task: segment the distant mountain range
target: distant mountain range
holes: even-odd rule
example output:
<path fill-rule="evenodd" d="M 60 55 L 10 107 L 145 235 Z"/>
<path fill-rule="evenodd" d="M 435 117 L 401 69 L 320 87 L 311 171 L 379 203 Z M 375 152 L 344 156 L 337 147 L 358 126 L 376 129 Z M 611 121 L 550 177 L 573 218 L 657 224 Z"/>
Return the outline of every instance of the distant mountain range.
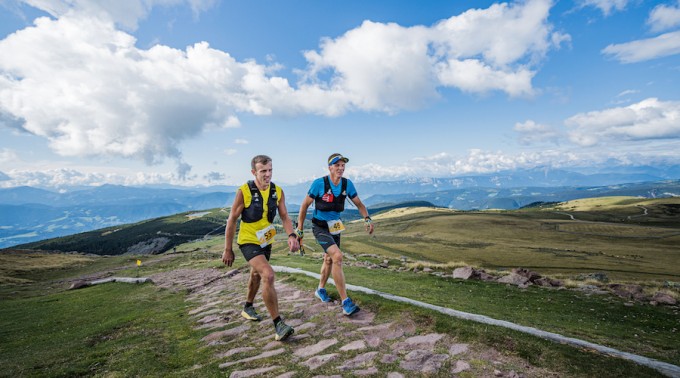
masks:
<path fill-rule="evenodd" d="M 492 174 L 447 178 L 417 178 L 394 181 L 377 181 L 355 182 L 360 195 L 366 205 L 374 208 L 395 205 L 405 202 L 426 201 L 435 205 L 463 210 L 482 209 L 515 209 L 536 202 L 560 202 L 579 198 L 621 195 L 652 197 L 680 196 L 680 167 L 672 166 L 661 169 L 652 167 L 617 167 L 610 172 L 581 173 L 572 171 L 547 169 L 519 170 Z M 0 189 L 0 248 L 123 224 L 189 211 L 231 206 L 237 187 L 229 186 L 193 188 L 131 187 L 105 185 L 97 187 L 59 192 L 29 187 Z M 310 182 L 293 185 L 283 185 L 290 212 L 296 212 L 310 185 Z"/>
<path fill-rule="evenodd" d="M 208 192 L 192 190 L 145 188 L 104 185 L 103 186 L 63 193 L 59 193 L 30 187 L 19 187 L 0 190 L 0 248 L 50 238 L 67 235 L 179 213 L 194 210 L 224 207 L 233 202 L 235 192 Z"/>

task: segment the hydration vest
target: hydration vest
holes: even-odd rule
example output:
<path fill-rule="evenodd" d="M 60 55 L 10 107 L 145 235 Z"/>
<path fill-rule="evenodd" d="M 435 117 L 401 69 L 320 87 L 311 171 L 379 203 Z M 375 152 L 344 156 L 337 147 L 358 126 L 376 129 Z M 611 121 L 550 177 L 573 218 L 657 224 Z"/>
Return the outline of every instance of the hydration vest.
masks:
<path fill-rule="evenodd" d="M 344 209 L 345 200 L 347 196 L 347 179 L 343 177 L 341 180 L 341 194 L 336 197 L 332 192 L 329 176 L 324 176 L 324 192 L 323 196 L 315 198 L 315 206 L 316 210 L 321 211 L 329 211 L 342 212 Z"/>
<path fill-rule="evenodd" d="M 252 179 L 248 183 L 251 195 L 251 202 L 249 206 L 245 207 L 241 215 L 241 221 L 248 223 L 253 223 L 262 219 L 264 211 L 263 201 L 259 190 Z M 268 206 L 267 219 L 269 223 L 273 223 L 274 218 L 276 215 L 278 205 L 277 204 L 278 200 L 276 192 L 276 185 L 271 181 L 269 191 Z"/>

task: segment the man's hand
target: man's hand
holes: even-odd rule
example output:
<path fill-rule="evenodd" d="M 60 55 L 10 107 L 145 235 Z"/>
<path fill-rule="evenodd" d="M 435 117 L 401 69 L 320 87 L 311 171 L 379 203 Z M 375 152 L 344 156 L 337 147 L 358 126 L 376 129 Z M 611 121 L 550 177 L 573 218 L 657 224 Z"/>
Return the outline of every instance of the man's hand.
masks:
<path fill-rule="evenodd" d="M 223 263 L 229 267 L 231 267 L 235 259 L 235 256 L 232 249 L 226 249 L 223 253 L 222 258 Z"/>
<path fill-rule="evenodd" d="M 366 216 L 368 217 L 365 217 L 365 222 L 366 230 L 369 234 L 373 234 L 374 230 L 374 226 L 370 217 Z"/>
<path fill-rule="evenodd" d="M 300 246 L 299 241 L 298 243 L 298 238 L 294 237 L 289 237 L 288 239 L 288 243 L 289 249 L 291 252 L 295 252 L 299 250 Z"/>

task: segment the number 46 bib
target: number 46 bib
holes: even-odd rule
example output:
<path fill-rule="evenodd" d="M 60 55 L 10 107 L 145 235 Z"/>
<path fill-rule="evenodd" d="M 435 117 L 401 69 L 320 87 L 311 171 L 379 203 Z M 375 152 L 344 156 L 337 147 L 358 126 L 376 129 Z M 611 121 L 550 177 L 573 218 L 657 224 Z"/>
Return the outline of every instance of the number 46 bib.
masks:
<path fill-rule="evenodd" d="M 334 235 L 338 235 L 339 234 L 345 230 L 345 228 L 341 220 L 337 219 L 339 220 L 335 220 L 327 221 L 328 227 L 330 234 Z"/>

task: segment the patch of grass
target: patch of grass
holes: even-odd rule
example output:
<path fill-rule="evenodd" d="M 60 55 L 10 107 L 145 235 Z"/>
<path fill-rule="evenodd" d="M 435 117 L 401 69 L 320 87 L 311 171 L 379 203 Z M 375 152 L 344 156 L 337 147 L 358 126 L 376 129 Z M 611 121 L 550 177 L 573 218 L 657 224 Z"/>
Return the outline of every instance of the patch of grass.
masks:
<path fill-rule="evenodd" d="M 4 301 L 0 311 L 0 361 L 3 376 L 153 376 L 180 375 L 184 373 L 217 375 L 216 366 L 203 366 L 192 372 L 193 367 L 208 360 L 207 351 L 201 346 L 200 338 L 205 334 L 190 329 L 183 296 L 156 289 L 153 285 L 104 284 L 81 290 L 63 292 L 44 296 Z"/>

